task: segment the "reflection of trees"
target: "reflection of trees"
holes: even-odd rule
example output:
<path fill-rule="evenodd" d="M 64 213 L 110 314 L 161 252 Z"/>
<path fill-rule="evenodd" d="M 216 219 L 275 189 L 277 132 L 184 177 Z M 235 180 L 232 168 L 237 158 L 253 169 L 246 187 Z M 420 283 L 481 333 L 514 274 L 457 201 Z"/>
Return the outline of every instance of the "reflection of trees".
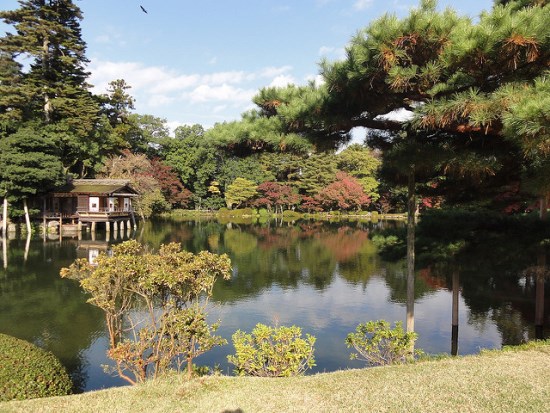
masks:
<path fill-rule="evenodd" d="M 220 282 L 215 286 L 213 298 L 218 301 L 234 301 L 257 294 L 276 285 L 282 288 L 295 288 L 301 284 L 309 285 L 318 290 L 324 290 L 332 283 L 337 270 L 346 281 L 366 284 L 366 280 L 375 270 L 377 261 L 375 248 L 368 239 L 368 231 L 360 224 L 345 226 L 327 223 L 307 223 L 300 226 L 234 226 L 224 231 L 222 237 L 218 239 L 220 249 L 230 254 L 235 274 L 231 280 Z"/>
<path fill-rule="evenodd" d="M 76 256 L 76 242 L 63 240 L 61 246 L 57 241 L 41 246 L 39 242 L 33 242 L 27 262 L 23 262 L 24 241 L 14 241 L 10 243 L 9 250 L 11 255 L 8 268 L 0 274 L 0 328 L 2 332 L 31 342 L 55 354 L 67 368 L 75 384 L 76 390 L 83 390 L 87 379 L 84 372 L 86 362 L 81 353 L 90 346 L 96 332 L 103 330 L 103 314 L 88 304 L 77 283 L 59 278 L 59 268 L 63 265 L 68 265 Z"/>
<path fill-rule="evenodd" d="M 384 274 L 385 282 L 390 291 L 390 301 L 402 304 L 407 304 L 407 268 L 405 260 L 402 260 L 394 263 L 387 263 L 382 264 L 385 269 Z M 422 298 L 431 293 L 435 292 L 436 288 L 427 283 L 423 277 L 417 276 L 416 275 L 414 283 L 414 297 L 415 301 Z"/>
<path fill-rule="evenodd" d="M 549 224 L 527 217 L 506 217 L 493 214 L 478 214 L 440 211 L 424 218 L 419 225 L 419 261 L 421 266 L 446 283 L 447 288 L 451 289 L 451 278 L 454 268 L 460 268 L 460 283 L 464 300 L 470 311 L 471 322 L 479 326 L 479 320 L 486 319 L 492 320 L 501 334 L 503 344 L 519 344 L 527 338 L 534 338 L 535 294 L 537 277 L 530 277 L 530 269 L 534 268 L 541 269 L 541 243 L 550 231 Z M 545 302 L 546 314 L 550 306 Z"/>
<path fill-rule="evenodd" d="M 252 253 L 256 250 L 258 242 L 257 238 L 253 235 L 249 233 L 243 231 L 239 229 L 227 229 L 224 234 L 224 242 L 226 247 L 230 250 L 237 256 L 244 256 Z"/>

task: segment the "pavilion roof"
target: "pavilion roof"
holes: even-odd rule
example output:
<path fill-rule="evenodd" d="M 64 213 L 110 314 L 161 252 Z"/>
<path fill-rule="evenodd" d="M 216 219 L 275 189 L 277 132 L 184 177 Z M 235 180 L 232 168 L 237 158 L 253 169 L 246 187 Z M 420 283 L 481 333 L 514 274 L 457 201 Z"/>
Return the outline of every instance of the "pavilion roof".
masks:
<path fill-rule="evenodd" d="M 116 195 L 135 196 L 139 193 L 132 188 L 128 180 L 118 179 L 74 179 L 74 180 L 53 191 L 54 196 L 66 196 L 84 194 L 88 194 L 108 196 Z"/>

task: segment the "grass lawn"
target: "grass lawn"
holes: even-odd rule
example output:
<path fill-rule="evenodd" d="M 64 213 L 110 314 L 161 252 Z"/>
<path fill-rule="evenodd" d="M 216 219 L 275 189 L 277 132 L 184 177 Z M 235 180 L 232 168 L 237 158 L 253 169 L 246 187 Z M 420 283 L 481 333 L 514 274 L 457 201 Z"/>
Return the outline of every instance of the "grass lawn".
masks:
<path fill-rule="evenodd" d="M 182 376 L 176 375 L 135 387 L 118 388 L 72 396 L 14 402 L 0 403 L 0 412 L 236 412 L 438 412 L 550 412 L 550 341 L 543 343 L 532 343 L 519 348 L 487 352 L 480 355 L 422 362 L 417 364 L 342 371 L 295 378 L 271 379 L 240 377 L 207 377 L 188 381 Z"/>

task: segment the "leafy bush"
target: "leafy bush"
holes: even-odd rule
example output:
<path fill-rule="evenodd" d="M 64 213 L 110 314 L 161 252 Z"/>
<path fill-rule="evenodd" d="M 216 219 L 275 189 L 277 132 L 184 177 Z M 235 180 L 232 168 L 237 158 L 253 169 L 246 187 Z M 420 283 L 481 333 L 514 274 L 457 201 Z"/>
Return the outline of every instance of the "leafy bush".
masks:
<path fill-rule="evenodd" d="M 41 349 L 30 343 L 4 334 L 0 334 L 0 390 L 0 401 L 21 400 L 33 398 L 66 395 L 71 393 L 72 383 L 65 369 L 57 358 L 51 353 Z"/>
<path fill-rule="evenodd" d="M 174 368 L 179 371 L 187 364 L 188 377 L 193 376 L 192 364 L 195 358 L 217 346 L 225 344 L 226 340 L 214 334 L 218 327 L 217 323 L 209 325 L 206 319 L 206 308 L 217 278 L 229 279 L 231 275 L 231 265 L 228 255 L 218 255 L 203 251 L 195 254 L 182 250 L 181 245 L 174 243 L 162 245 L 157 253 L 146 252 L 144 246 L 132 239 L 112 247 L 112 255 L 100 254 L 93 266 L 85 259 L 76 260 L 70 267 L 61 269 L 61 276 L 79 280 L 82 288 L 92 297 L 87 301 L 102 309 L 105 313 L 110 345 L 108 355 L 117 364 L 112 371 L 132 385 L 167 373 Z"/>
<path fill-rule="evenodd" d="M 358 325 L 355 332 L 347 335 L 346 342 L 348 348 L 354 347 L 357 352 L 350 355 L 350 359 L 359 359 L 365 361 L 370 365 L 385 365 L 409 362 L 414 360 L 415 354 L 420 353 L 414 351 L 414 343 L 417 337 L 417 333 L 404 331 L 401 322 L 395 323 L 395 327 L 392 329 L 387 321 L 383 320 L 365 322 Z"/>
<path fill-rule="evenodd" d="M 283 214 L 283 217 L 291 219 L 297 219 L 302 217 L 302 215 L 300 212 L 289 210 L 284 210 L 282 216 Z"/>
<path fill-rule="evenodd" d="M 287 327 L 283 326 L 277 327 L 271 327 L 258 323 L 250 335 L 238 330 L 232 337 L 237 354 L 228 356 L 228 361 L 236 366 L 235 372 L 239 375 L 266 377 L 285 377 L 301 375 L 308 369 L 315 366 L 314 353 L 314 345 L 316 338 L 308 334 L 303 339 L 301 329 L 296 326 Z"/>

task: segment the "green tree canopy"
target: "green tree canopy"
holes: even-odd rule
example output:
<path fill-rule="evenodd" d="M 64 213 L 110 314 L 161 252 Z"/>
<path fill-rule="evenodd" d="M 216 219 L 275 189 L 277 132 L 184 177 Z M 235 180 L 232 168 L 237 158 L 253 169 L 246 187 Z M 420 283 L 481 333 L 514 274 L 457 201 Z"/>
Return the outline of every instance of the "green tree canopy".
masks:
<path fill-rule="evenodd" d="M 86 175 L 86 169 L 99 161 L 101 149 L 102 137 L 96 130 L 100 125 L 98 114 L 99 108 L 98 104 L 91 94 L 87 83 L 88 73 L 85 68 L 88 61 L 85 55 L 86 46 L 81 36 L 80 20 L 83 18 L 80 10 L 71 0 L 58 0 L 46 2 L 42 0 L 21 0 L 19 9 L 11 11 L 0 11 L 0 19 L 15 29 L 15 33 L 8 33 L 0 39 L 0 51 L 12 77 L 12 81 L 7 84 L 3 101 L 9 103 L 11 109 L 20 109 L 20 96 L 25 98 L 24 110 L 13 112 L 22 121 L 39 121 L 48 126 L 49 131 L 58 135 L 58 144 L 61 149 L 60 155 L 64 166 L 73 170 L 80 175 Z M 14 72 L 15 66 L 8 60 L 12 58 L 24 57 L 30 62 L 29 68 L 24 73 L 19 65 L 19 74 Z"/>
<path fill-rule="evenodd" d="M 57 149 L 53 141 L 44 134 L 34 129 L 27 127 L 0 140 L 0 196 L 6 197 L 13 202 L 28 198 L 33 195 L 42 194 L 63 183 L 64 179 L 63 167 L 57 155 Z"/>

